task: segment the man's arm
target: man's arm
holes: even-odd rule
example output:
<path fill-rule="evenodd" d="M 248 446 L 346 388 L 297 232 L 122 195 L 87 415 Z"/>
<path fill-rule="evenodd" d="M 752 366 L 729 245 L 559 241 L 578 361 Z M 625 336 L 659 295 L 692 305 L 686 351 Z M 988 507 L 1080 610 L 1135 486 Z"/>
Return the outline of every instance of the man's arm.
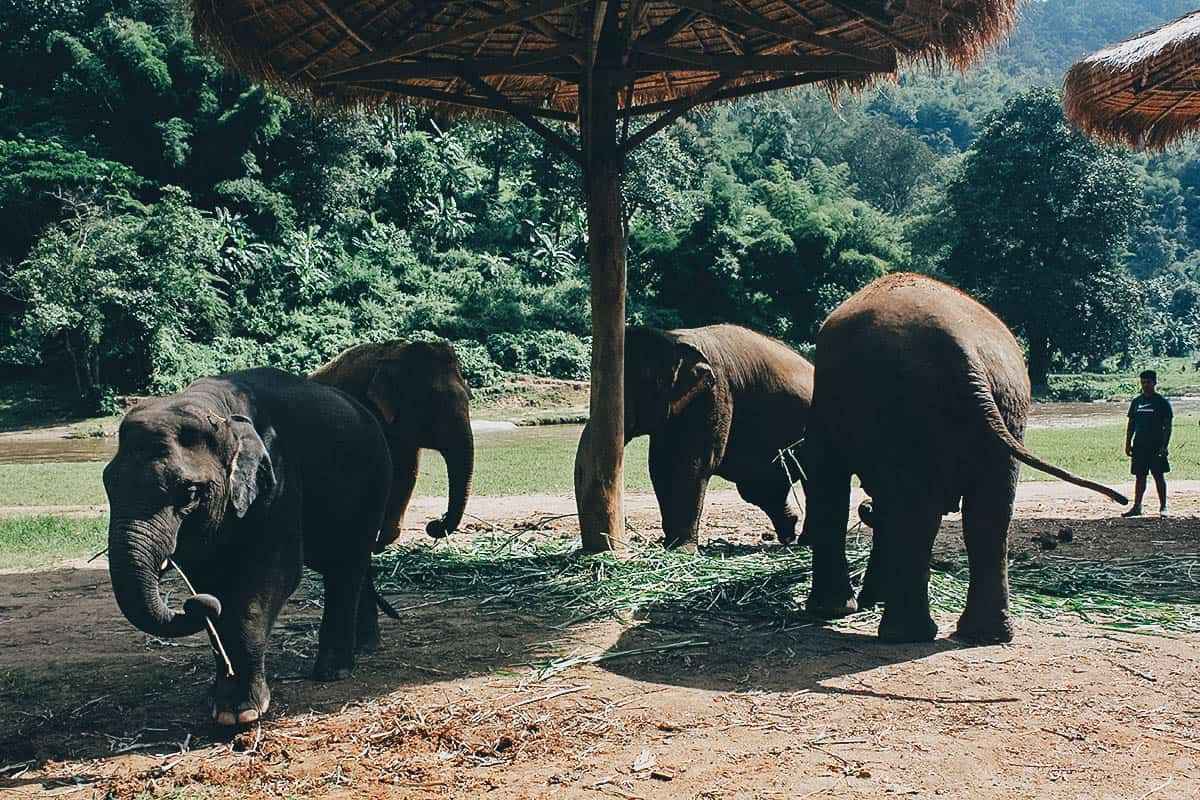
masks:
<path fill-rule="evenodd" d="M 1167 452 L 1168 445 L 1171 437 L 1173 420 L 1173 410 L 1169 402 L 1164 397 L 1163 402 L 1164 418 L 1163 422 L 1161 451 L 1164 456 Z"/>
<path fill-rule="evenodd" d="M 1132 441 L 1134 426 L 1134 422 L 1132 416 L 1128 420 L 1125 438 L 1125 455 L 1131 457 L 1132 455 Z"/>

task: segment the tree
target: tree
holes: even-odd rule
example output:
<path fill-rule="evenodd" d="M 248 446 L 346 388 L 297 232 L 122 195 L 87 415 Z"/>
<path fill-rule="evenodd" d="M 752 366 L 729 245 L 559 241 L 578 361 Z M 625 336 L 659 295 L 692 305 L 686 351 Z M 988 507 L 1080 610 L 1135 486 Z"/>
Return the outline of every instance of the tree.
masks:
<path fill-rule="evenodd" d="M 165 187 L 162 201 L 143 211 L 116 213 L 90 203 L 76 207 L 73 215 L 47 229 L 24 262 L 19 263 L 7 280 L 25 304 L 9 360 L 30 364 L 61 360 L 69 363 L 82 402 L 95 410 L 113 389 L 141 389 L 153 383 L 156 371 L 164 362 L 164 353 L 190 337 L 206 342 L 225 330 L 229 310 L 217 287 L 222 237 L 215 222 L 187 204 L 187 194 L 177 188 Z"/>
<path fill-rule="evenodd" d="M 1125 306 L 1135 310 L 1141 301 L 1135 293 L 1122 296 L 1119 287 L 1131 284 L 1121 262 L 1141 213 L 1140 192 L 1126 157 L 1098 146 L 1066 126 L 1057 92 L 1035 88 L 1012 98 L 987 122 L 947 190 L 947 203 L 956 221 L 957 238 L 943 267 L 946 275 L 985 302 L 1027 340 L 1030 375 L 1035 385 L 1045 385 L 1053 352 L 1083 356 L 1079 333 L 1086 319 L 1100 308 L 1108 344 L 1130 340 L 1137 316 L 1120 313 Z"/>

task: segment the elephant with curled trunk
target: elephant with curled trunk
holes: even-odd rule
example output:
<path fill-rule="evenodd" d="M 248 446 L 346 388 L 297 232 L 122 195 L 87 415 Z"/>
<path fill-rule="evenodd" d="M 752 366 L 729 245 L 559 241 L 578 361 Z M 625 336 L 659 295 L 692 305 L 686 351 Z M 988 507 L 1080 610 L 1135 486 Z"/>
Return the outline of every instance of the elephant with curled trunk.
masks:
<path fill-rule="evenodd" d="M 439 519 L 430 521 L 425 529 L 431 537 L 442 538 L 458 528 L 468 499 L 473 473 L 474 449 L 469 407 L 470 393 L 454 350 L 446 343 L 392 341 L 381 343 L 368 343 L 349 348 L 311 374 L 311 380 L 342 389 L 373 411 L 382 423 L 392 457 L 393 474 L 386 516 L 376 552 L 380 552 L 398 537 L 418 476 L 420 448 L 438 450 L 446 463 L 449 487 L 448 511 Z"/>
<path fill-rule="evenodd" d="M 120 424 L 118 450 L 102 475 L 110 506 L 108 549 L 111 582 L 122 613 L 139 629 L 158 637 L 183 637 L 206 629 L 206 618 L 213 621 L 234 670 L 229 677 L 220 658 L 213 693 L 213 718 L 223 726 L 253 722 L 266 713 L 270 703 L 264 660 L 270 630 L 283 604 L 299 584 L 303 565 L 323 575 L 325 603 L 314 676 L 321 681 L 349 677 L 357 650 L 372 650 L 379 642 L 376 598 L 370 574 L 370 556 L 383 518 L 392 466 L 383 433 L 372 413 L 343 392 L 273 369 L 256 369 L 199 380 L 177 394 L 138 404 Z M 181 613 L 166 607 L 158 588 L 169 559 L 179 565 L 199 593 L 187 600 Z"/>
<path fill-rule="evenodd" d="M 651 480 L 660 506 L 666 547 L 695 549 L 707 485 L 714 473 L 735 483 L 742 497 L 766 512 L 781 543 L 793 543 L 798 514 L 791 497 L 792 481 L 800 478 L 799 464 L 785 451 L 802 439 L 812 393 L 813 365 L 781 342 L 737 325 L 715 325 L 697 328 L 665 331 L 647 327 L 627 327 L 625 346 L 625 439 L 650 436 L 649 464 Z M 576 459 L 576 494 L 590 466 L 590 430 L 585 426 Z"/>
<path fill-rule="evenodd" d="M 1011 641 L 1007 568 L 1007 538 L 1021 462 L 1124 503 L 1126 499 L 1112 489 L 1074 475 L 1031 454 L 1022 443 L 1032 395 L 1022 351 L 1007 327 L 987 309 L 955 288 L 915 274 L 892 274 L 874 281 L 835 310 L 821 327 L 816 343 L 814 392 L 804 452 L 808 491 L 804 533 L 813 549 L 813 576 L 808 608 L 824 616 L 840 616 L 882 598 L 885 605 L 878 635 L 889 641 L 928 641 L 938 632 L 929 612 L 928 583 L 932 547 L 943 514 L 961 508 L 970 579 L 966 606 L 957 624 L 957 637 L 974 642 Z M 856 473 L 873 502 L 863 518 L 874 526 L 873 547 L 859 603 L 851 592 L 845 549 L 851 477 Z"/>

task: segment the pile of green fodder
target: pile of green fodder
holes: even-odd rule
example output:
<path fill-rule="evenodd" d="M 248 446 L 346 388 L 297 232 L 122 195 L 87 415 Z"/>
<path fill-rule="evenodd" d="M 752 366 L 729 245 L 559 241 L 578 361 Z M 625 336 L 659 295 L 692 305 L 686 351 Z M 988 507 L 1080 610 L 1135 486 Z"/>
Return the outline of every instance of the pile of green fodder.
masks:
<path fill-rule="evenodd" d="M 717 542 L 704 546 L 697 555 L 667 551 L 657 545 L 639 545 L 622 554 L 580 555 L 575 540 L 531 534 L 485 537 L 470 542 L 394 548 L 376 559 L 376 585 L 381 594 L 427 594 L 479 598 L 485 604 L 498 604 L 562 621 L 560 625 L 654 610 L 666 610 L 768 624 L 795 623 L 811 579 L 811 557 L 808 548 L 754 547 Z M 1012 609 L 1016 616 L 1051 620 L 1068 614 L 1102 626 L 1149 633 L 1200 633 L 1200 557 L 1164 557 L 1102 564 L 1058 557 L 1011 567 Z M 930 596 L 934 611 L 956 614 L 962 611 L 968 585 L 965 567 L 932 573 Z M 869 550 L 857 545 L 850 548 L 851 573 L 860 580 Z"/>
<path fill-rule="evenodd" d="M 576 542 L 561 538 L 518 538 L 510 536 L 477 538 L 471 545 L 445 544 L 394 548 L 376 559 L 376 587 L 380 594 L 430 592 L 466 597 L 481 597 L 486 604 L 497 603 L 564 620 L 564 625 L 605 616 L 616 616 L 653 607 L 773 620 L 787 620 L 798 612 L 798 593 L 806 592 L 811 572 L 811 558 L 808 549 L 758 548 L 719 544 L 704 547 L 698 556 L 666 550 L 660 546 L 638 545 L 621 554 L 581 555 Z"/>

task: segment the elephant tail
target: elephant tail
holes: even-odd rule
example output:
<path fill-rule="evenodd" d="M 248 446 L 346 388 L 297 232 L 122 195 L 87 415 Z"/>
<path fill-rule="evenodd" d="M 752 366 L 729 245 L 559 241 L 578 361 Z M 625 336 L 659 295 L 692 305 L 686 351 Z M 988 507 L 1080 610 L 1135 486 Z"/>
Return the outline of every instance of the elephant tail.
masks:
<path fill-rule="evenodd" d="M 380 596 L 374 586 L 373 581 L 369 581 L 371 593 L 378 608 L 384 612 L 390 618 L 396 620 L 401 620 L 400 616 L 393 606 Z"/>
<path fill-rule="evenodd" d="M 989 383 L 981 376 L 973 376 L 976 396 L 984 412 L 988 426 L 991 431 L 1017 460 L 1031 467 L 1071 483 L 1104 495 L 1122 505 L 1128 504 L 1129 500 L 1126 496 L 1103 484 L 1080 477 L 1067 470 L 1045 461 L 1029 451 L 1010 431 L 997 405 Z"/>

